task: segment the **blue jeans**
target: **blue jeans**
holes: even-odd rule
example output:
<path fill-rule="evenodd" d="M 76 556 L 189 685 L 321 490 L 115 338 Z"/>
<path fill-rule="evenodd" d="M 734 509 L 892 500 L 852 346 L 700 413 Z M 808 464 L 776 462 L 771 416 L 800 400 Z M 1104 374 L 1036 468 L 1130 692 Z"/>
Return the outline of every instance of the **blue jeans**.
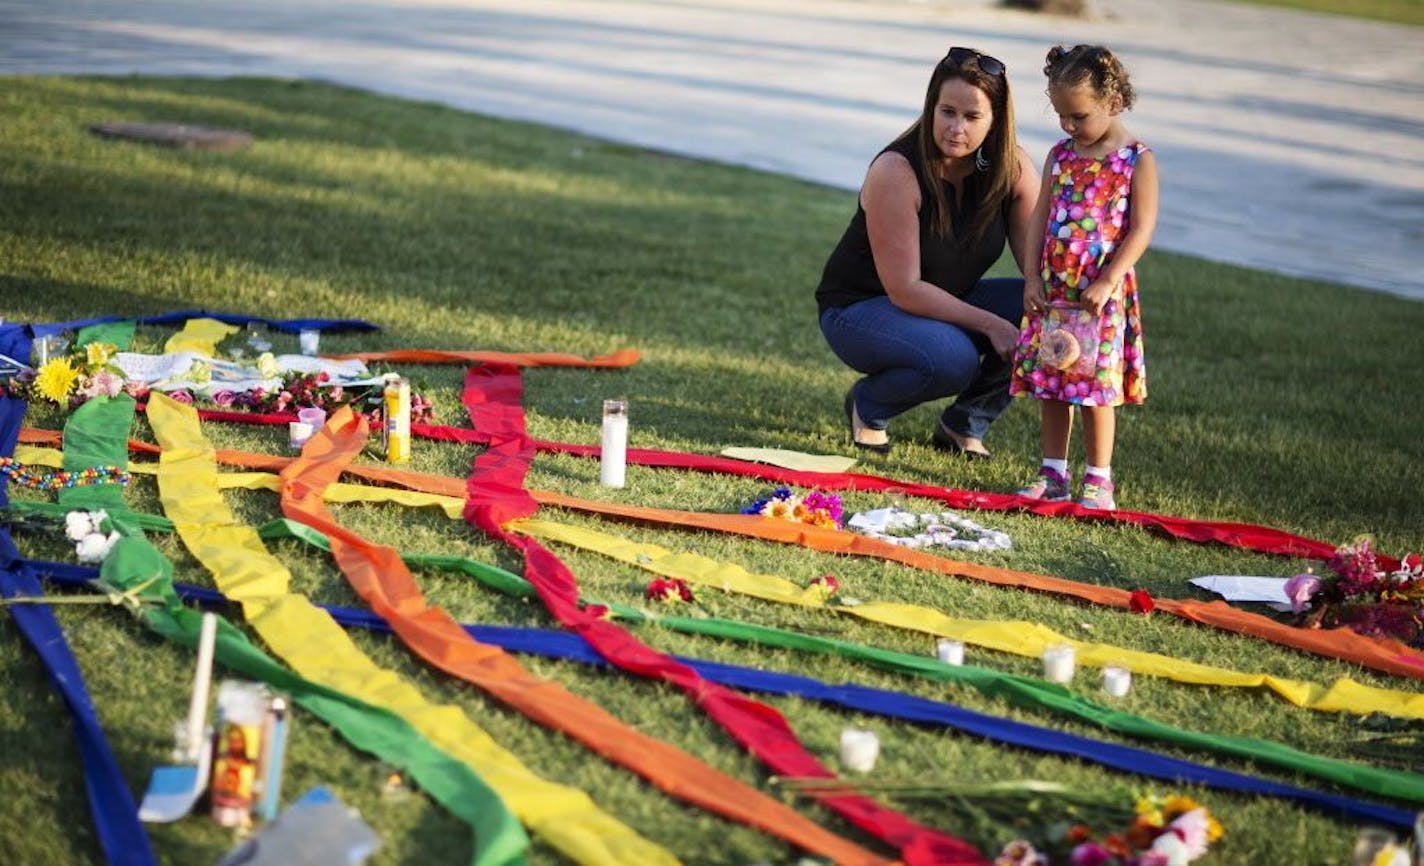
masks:
<path fill-rule="evenodd" d="M 820 327 L 833 352 L 848 366 L 866 375 L 852 388 L 855 405 L 862 423 L 874 429 L 885 429 L 890 419 L 923 403 L 958 394 L 957 399 L 942 412 L 941 421 L 947 429 L 964 436 L 983 439 L 990 425 L 1012 402 L 1008 389 L 1012 364 L 995 354 L 986 336 L 955 325 L 906 313 L 884 296 L 821 312 Z M 981 279 L 962 300 L 1018 325 L 1022 317 L 1023 282 L 1021 278 Z"/>

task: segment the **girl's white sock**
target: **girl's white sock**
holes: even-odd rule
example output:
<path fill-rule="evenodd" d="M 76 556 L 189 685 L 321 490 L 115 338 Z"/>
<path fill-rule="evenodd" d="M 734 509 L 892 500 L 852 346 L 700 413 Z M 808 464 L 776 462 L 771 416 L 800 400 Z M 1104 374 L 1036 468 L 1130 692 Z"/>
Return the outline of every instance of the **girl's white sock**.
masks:
<path fill-rule="evenodd" d="M 1068 461 L 1065 459 L 1060 459 L 1042 458 L 1042 466 L 1051 469 L 1064 476 L 1068 475 Z"/>
<path fill-rule="evenodd" d="M 1096 475 L 1107 481 L 1111 481 L 1111 467 L 1098 467 L 1090 465 L 1085 465 L 1085 474 L 1090 475 Z"/>

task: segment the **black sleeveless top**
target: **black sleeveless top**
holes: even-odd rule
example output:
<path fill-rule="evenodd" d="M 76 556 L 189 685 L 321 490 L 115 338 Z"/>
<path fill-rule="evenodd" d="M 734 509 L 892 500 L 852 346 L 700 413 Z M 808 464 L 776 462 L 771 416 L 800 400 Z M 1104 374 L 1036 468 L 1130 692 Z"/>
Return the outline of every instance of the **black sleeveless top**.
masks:
<path fill-rule="evenodd" d="M 921 205 L 919 209 L 920 278 L 957 297 L 963 297 L 1001 256 L 1007 237 L 1007 201 L 999 218 L 989 223 L 982 237 L 961 244 L 958 238 L 968 231 L 981 190 L 981 176 L 973 171 L 964 179 L 962 195 L 957 203 L 954 188 L 946 181 L 942 181 L 952 229 L 951 237 L 937 237 L 933 228 L 933 193 L 926 184 L 920 169 L 921 162 L 916 141 L 909 140 L 890 144 L 882 152 L 897 152 L 908 160 L 919 182 Z M 887 294 L 876 272 L 867 230 L 865 210 L 858 200 L 856 213 L 826 263 L 816 297 L 819 310 L 847 306 L 856 302 Z"/>

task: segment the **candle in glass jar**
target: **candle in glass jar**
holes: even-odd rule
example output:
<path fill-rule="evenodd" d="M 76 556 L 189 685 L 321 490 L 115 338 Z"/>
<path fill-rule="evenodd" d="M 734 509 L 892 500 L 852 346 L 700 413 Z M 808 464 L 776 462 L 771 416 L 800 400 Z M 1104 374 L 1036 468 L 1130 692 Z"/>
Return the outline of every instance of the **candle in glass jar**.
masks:
<path fill-rule="evenodd" d="M 1107 666 L 1102 669 L 1103 689 L 1112 697 L 1123 697 L 1127 695 L 1130 689 L 1131 675 L 1127 668 L 1119 666 Z"/>
<path fill-rule="evenodd" d="M 626 485 L 626 455 L 628 436 L 628 405 L 626 400 L 604 400 L 603 405 L 600 469 L 600 481 L 603 486 L 621 488 Z"/>
<path fill-rule="evenodd" d="M 1068 683 L 1073 679 L 1075 667 L 1075 651 L 1072 646 L 1064 645 L 1052 645 L 1045 650 L 1042 657 L 1044 668 L 1044 676 L 1048 681 L 1056 683 Z"/>
<path fill-rule="evenodd" d="M 868 773 L 873 769 L 877 760 L 880 746 L 877 735 L 872 731 L 853 727 L 842 730 L 840 741 L 841 764 L 847 769 L 860 773 Z"/>
<path fill-rule="evenodd" d="M 965 647 L 963 641 L 945 639 L 937 641 L 936 648 L 936 654 L 939 660 L 947 664 L 958 666 L 963 664 Z"/>

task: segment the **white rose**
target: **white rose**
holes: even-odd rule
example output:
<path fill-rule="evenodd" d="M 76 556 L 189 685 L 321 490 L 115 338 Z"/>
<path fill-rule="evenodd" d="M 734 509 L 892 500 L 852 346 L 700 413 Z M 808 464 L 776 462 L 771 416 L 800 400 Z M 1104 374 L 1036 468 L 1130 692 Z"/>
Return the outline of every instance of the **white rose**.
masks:
<path fill-rule="evenodd" d="M 80 539 L 76 546 L 76 553 L 80 562 L 87 563 L 95 563 L 103 561 L 120 537 L 119 532 L 113 531 L 106 536 L 98 532 L 91 533 Z"/>
<path fill-rule="evenodd" d="M 257 359 L 256 364 L 260 376 L 266 379 L 274 378 L 279 376 L 282 369 L 271 352 L 262 352 Z"/>
<path fill-rule="evenodd" d="M 103 521 L 108 517 L 105 511 L 101 510 L 93 512 L 75 511 L 67 513 L 65 518 L 66 536 L 72 541 L 79 541 L 91 533 L 100 532 Z"/>

